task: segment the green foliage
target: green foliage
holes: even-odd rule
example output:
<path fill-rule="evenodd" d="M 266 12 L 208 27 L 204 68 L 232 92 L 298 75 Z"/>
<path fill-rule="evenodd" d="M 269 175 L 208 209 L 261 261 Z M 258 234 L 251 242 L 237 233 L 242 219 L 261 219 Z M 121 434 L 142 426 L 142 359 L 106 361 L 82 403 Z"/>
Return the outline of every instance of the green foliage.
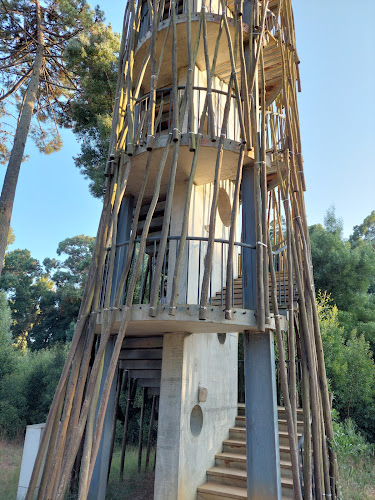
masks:
<path fill-rule="evenodd" d="M 374 446 L 368 442 L 358 430 L 352 419 L 346 419 L 342 424 L 337 418 L 336 414 L 334 413 L 333 423 L 334 437 L 334 448 L 337 454 L 341 459 L 350 455 L 355 458 L 362 454 L 367 455 L 372 455 L 374 451 Z"/>
<path fill-rule="evenodd" d="M 353 248 L 350 243 L 342 240 L 338 229 L 331 231 L 322 227 L 321 225 L 315 225 L 310 227 L 310 231 L 312 258 L 314 267 L 314 276 L 316 289 L 326 290 L 332 297 L 339 309 L 348 310 L 353 304 L 354 298 L 356 293 L 366 293 L 371 285 L 374 283 L 375 271 L 375 252 L 371 245 L 361 245 Z"/>
<path fill-rule="evenodd" d="M 375 210 L 373 210 L 364 220 L 362 224 L 358 225 L 353 228 L 353 233 L 350 237 L 350 241 L 354 247 L 362 242 L 368 242 L 375 246 Z"/>
<path fill-rule="evenodd" d="M 318 310 L 326 364 L 327 375 L 329 379 L 331 388 L 334 394 L 334 407 L 343 419 L 351 417 L 370 440 L 375 440 L 375 365 L 369 344 L 362 335 L 358 336 L 355 329 L 347 336 L 345 329 L 340 323 L 337 307 L 332 304 L 327 294 L 318 293 Z"/>
<path fill-rule="evenodd" d="M 10 331 L 12 320 L 11 311 L 6 296 L 3 292 L 0 292 L 0 380 L 14 369 L 15 363 L 15 355 L 14 348 L 12 344 L 12 336 Z"/>
<path fill-rule="evenodd" d="M 40 349 L 57 343 L 70 341 L 74 332 L 74 323 L 78 315 L 84 287 L 90 264 L 92 253 L 95 243 L 95 238 L 83 235 L 65 239 L 59 243 L 57 254 L 66 256 L 65 260 L 51 259 L 45 259 L 43 263 L 48 274 L 54 282 L 55 286 L 51 293 L 42 297 L 40 304 L 40 313 L 37 324 L 35 324 L 30 337 L 30 345 L 32 349 Z"/>
<path fill-rule="evenodd" d="M 6 292 L 12 312 L 12 317 L 13 323 L 11 328 L 14 341 L 21 349 L 25 348 L 28 336 L 37 320 L 40 313 L 39 303 L 52 292 L 53 287 L 53 283 L 44 272 L 39 262 L 33 258 L 28 250 L 20 250 L 18 249 L 6 254 L 4 264 L 3 272 L 0 278 L 0 289 Z"/>
<path fill-rule="evenodd" d="M 120 36 L 113 32 L 111 26 L 107 27 L 102 23 L 98 23 L 90 32 L 85 32 L 70 42 L 65 53 L 67 69 L 79 77 L 79 91 L 69 103 L 69 117 L 74 121 L 73 130 L 81 141 L 81 152 L 75 159 L 75 163 L 83 175 L 90 180 L 90 190 L 94 197 L 102 197 L 104 190 L 104 172 L 108 153 L 109 141 L 117 80 L 118 64 L 118 55 L 120 44 Z"/>
<path fill-rule="evenodd" d="M 27 351 L 17 354 L 14 367 L 11 371 L 0 378 L 0 432 L 10 438 L 16 437 L 22 434 L 26 425 L 44 422 L 47 416 L 52 399 L 67 355 L 68 345 L 59 345 L 51 349 L 46 349 L 35 352 Z"/>
<path fill-rule="evenodd" d="M 65 68 L 64 53 L 69 41 L 83 31 L 91 28 L 97 20 L 101 20 L 102 14 L 97 8 L 94 12 L 85 0 L 46 0 L 41 4 L 41 29 L 44 39 L 44 59 L 41 74 L 36 74 L 38 80 L 38 97 L 30 130 L 31 136 L 40 151 L 48 154 L 61 149 L 62 143 L 57 127 L 60 113 L 65 113 L 64 109 L 77 89 L 76 76 Z M 17 126 L 17 116 L 22 109 L 28 83 L 31 77 L 37 48 L 38 28 L 35 3 L 31 3 L 24 0 L 6 0 L 0 3 L 0 27 L 3 35 L 0 39 L 0 85 L 3 90 L 0 100 L 0 115 L 3 119 L 0 131 L 0 162 L 7 163 L 13 140 L 14 131 Z"/>

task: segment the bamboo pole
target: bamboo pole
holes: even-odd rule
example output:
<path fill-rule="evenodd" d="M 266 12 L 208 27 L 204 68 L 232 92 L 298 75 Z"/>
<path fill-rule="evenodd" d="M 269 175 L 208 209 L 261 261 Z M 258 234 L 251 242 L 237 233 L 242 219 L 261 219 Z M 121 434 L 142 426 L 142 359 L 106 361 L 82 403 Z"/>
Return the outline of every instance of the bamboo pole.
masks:
<path fill-rule="evenodd" d="M 126 450 L 127 438 L 127 433 L 129 418 L 130 408 L 131 404 L 134 399 L 137 386 L 137 379 L 129 379 L 128 396 L 124 421 L 123 434 L 122 444 L 121 451 L 120 476 L 120 480 L 123 481 L 124 475 L 124 467 Z"/>
<path fill-rule="evenodd" d="M 80 472 L 79 490 L 78 495 L 78 500 L 84 500 L 87 498 L 89 486 L 88 479 L 88 475 L 90 460 L 93 439 L 93 435 L 95 420 L 97 403 L 98 403 L 100 387 L 102 379 L 105 353 L 103 354 L 100 365 L 99 371 L 89 412 L 86 426 L 83 453 Z"/>
<path fill-rule="evenodd" d="M 153 196 L 146 218 L 142 232 L 138 256 L 134 266 L 124 307 L 123 308 L 123 319 L 121 323 L 112 354 L 108 372 L 104 383 L 102 395 L 98 411 L 95 429 L 95 435 L 93 443 L 90 468 L 89 473 L 89 482 L 91 480 L 96 458 L 98 452 L 107 404 L 113 379 L 126 330 L 130 317 L 130 311 L 137 282 L 137 278 L 144 255 L 146 246 L 146 239 L 159 196 L 161 183 L 165 162 L 162 162 L 159 167 L 155 183 L 155 187 Z M 117 297 L 115 304 L 119 299 Z M 67 470 L 71 470 L 71 466 Z"/>
<path fill-rule="evenodd" d="M 242 173 L 244 157 L 244 145 L 241 145 L 238 161 L 237 171 L 232 206 L 228 251 L 227 263 L 226 286 L 225 319 L 232 320 L 232 310 L 233 288 L 233 269 L 234 251 L 234 247 L 237 217 L 238 216 L 239 200 L 240 189 L 242 178 Z"/>
<path fill-rule="evenodd" d="M 175 142 L 179 141 L 181 132 L 180 133 L 179 114 L 178 81 L 177 53 L 178 40 L 177 38 L 176 15 L 176 9 L 175 0 L 171 0 L 171 11 L 172 35 L 172 96 L 173 104 L 172 135 L 172 140 Z"/>
<path fill-rule="evenodd" d="M 192 50 L 191 23 L 191 0 L 186 0 L 186 16 L 187 20 L 186 24 L 187 34 L 188 67 L 187 74 L 187 78 L 185 92 L 187 92 L 188 125 L 189 147 L 190 151 L 195 151 L 196 146 L 195 141 L 195 135 L 193 130 L 194 112 L 193 88 L 194 72 Z"/>
<path fill-rule="evenodd" d="M 243 98 L 244 102 L 244 122 L 245 130 L 247 141 L 247 151 L 251 150 L 252 146 L 252 138 L 250 120 L 250 107 L 248 85 L 246 70 L 246 64 L 244 50 L 243 28 L 242 17 L 239 17 L 239 52 L 241 68 L 241 82 L 242 90 L 241 94 Z"/>
<path fill-rule="evenodd" d="M 241 143 L 246 144 L 247 140 L 244 122 L 243 117 L 242 105 L 240 96 L 240 92 L 238 83 L 236 67 L 232 42 L 229 28 L 228 23 L 227 16 L 224 16 L 224 26 L 227 37 L 228 48 L 229 52 L 231 67 L 231 80 L 228 86 L 231 87 L 231 83 L 234 84 L 235 94 L 237 105 L 240 126 L 241 132 Z M 225 7 L 224 0 L 221 0 L 222 4 L 223 12 Z"/>
<path fill-rule="evenodd" d="M 209 126 L 211 141 L 215 142 L 216 140 L 214 122 L 215 119 L 214 116 L 212 98 L 212 75 L 210 69 L 210 64 L 208 47 L 207 34 L 207 28 L 206 13 L 205 2 L 203 1 L 201 10 L 203 30 L 203 41 L 205 60 L 206 70 L 207 92 L 208 115 L 209 119 Z"/>
<path fill-rule="evenodd" d="M 262 203 L 261 208 L 262 230 L 264 238 L 262 242 L 266 246 L 267 212 L 267 198 L 268 194 L 267 189 L 267 177 L 266 154 L 265 132 L 266 126 L 266 103 L 265 92 L 266 94 L 265 83 L 264 63 L 263 54 L 263 49 L 261 49 L 260 60 L 260 64 L 261 80 L 260 84 L 261 88 L 261 128 L 260 135 L 261 147 L 260 151 L 261 157 L 260 174 L 260 181 L 261 197 Z M 262 245 L 261 249 L 263 250 L 263 273 L 264 287 L 265 309 L 265 322 L 269 323 L 270 319 L 269 294 L 269 274 L 268 257 L 266 247 Z"/>
<path fill-rule="evenodd" d="M 315 488 L 316 494 L 319 499 L 322 495 L 321 460 L 321 455 L 319 439 L 319 432 L 316 428 L 319 424 L 319 410 L 317 396 L 317 384 L 314 360 L 309 329 L 308 321 L 303 293 L 303 287 L 299 264 L 301 262 L 298 257 L 295 240 L 292 236 L 292 246 L 294 266 L 296 279 L 299 292 L 299 300 L 301 319 L 301 334 L 305 340 L 306 351 L 309 367 L 311 399 L 312 421 L 313 450 L 314 468 Z"/>
<path fill-rule="evenodd" d="M 272 300 L 274 315 L 276 330 L 276 336 L 278 348 L 280 375 L 287 423 L 290 449 L 290 454 L 292 465 L 292 474 L 293 480 L 294 498 L 297 500 L 302 500 L 302 496 L 299 479 L 298 469 L 297 437 L 289 395 L 289 390 L 286 369 L 284 342 L 282 336 L 277 298 L 277 287 L 275 271 L 272 261 L 272 248 L 269 233 L 267 231 L 267 246 L 270 264 L 270 268 L 272 287 Z"/>
<path fill-rule="evenodd" d="M 144 419 L 145 403 L 146 389 L 144 386 L 142 389 L 142 402 L 140 420 L 139 440 L 138 443 L 138 473 L 142 472 L 141 471 L 142 456 L 143 434 Z"/>
<path fill-rule="evenodd" d="M 152 16 L 151 19 L 152 33 L 151 31 L 150 54 L 151 82 L 148 121 L 147 150 L 151 151 L 153 149 L 155 137 L 155 129 L 154 125 L 155 115 L 156 91 L 157 84 L 156 65 L 156 59 L 155 50 L 156 38 L 158 26 L 158 17 L 156 13 L 157 2 L 153 2 L 153 6 L 149 1 L 149 15 Z"/>
<path fill-rule="evenodd" d="M 224 146 L 225 132 L 227 125 L 230 105 L 231 93 L 231 86 L 232 76 L 229 82 L 222 124 L 220 139 L 218 144 L 218 148 L 215 168 L 214 187 L 210 213 L 210 217 L 209 232 L 204 273 L 202 282 L 200 303 L 199 312 L 199 320 L 205 320 L 206 318 L 210 278 L 212 267 L 216 219 L 218 199 L 222 162 L 223 152 Z"/>
<path fill-rule="evenodd" d="M 147 470 L 148 469 L 150 456 L 153 428 L 154 422 L 156 402 L 156 396 L 152 396 L 152 404 L 150 420 L 150 424 L 147 443 L 146 460 L 145 466 L 145 470 Z"/>
<path fill-rule="evenodd" d="M 203 131 L 204 121 L 208 106 L 207 94 L 206 93 L 205 101 L 199 124 L 198 136 L 197 140 L 188 182 L 181 233 L 176 260 L 172 285 L 171 297 L 169 311 L 169 315 L 174 315 L 176 310 L 178 289 L 181 272 L 182 259 L 186 242 L 190 209 L 191 198 L 200 148 Z M 223 20 L 221 19 L 215 46 L 213 61 L 211 69 L 211 75 L 215 71 L 219 48 L 223 25 Z M 194 51 L 194 62 L 197 53 L 199 38 L 199 28 Z"/>
<path fill-rule="evenodd" d="M 114 448 L 116 433 L 116 427 L 117 415 L 119 407 L 119 402 L 124 383 L 127 377 L 127 371 L 124 376 L 124 370 L 119 368 L 116 390 L 115 403 L 114 408 L 112 424 L 113 431 L 112 433 L 111 440 L 110 453 L 108 470 L 107 481 L 109 480 L 112 463 Z"/>

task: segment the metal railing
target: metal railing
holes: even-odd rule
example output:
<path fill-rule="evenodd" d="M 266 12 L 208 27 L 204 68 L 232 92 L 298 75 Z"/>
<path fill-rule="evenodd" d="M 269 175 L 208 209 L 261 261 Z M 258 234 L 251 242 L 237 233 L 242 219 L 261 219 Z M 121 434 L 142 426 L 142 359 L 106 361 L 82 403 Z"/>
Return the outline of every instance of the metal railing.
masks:
<path fill-rule="evenodd" d="M 178 304 L 200 304 L 201 290 L 204 271 L 204 264 L 209 237 L 187 236 L 184 248 L 178 293 Z M 225 239 L 214 239 L 213 260 L 209 284 L 209 305 L 224 307 L 226 300 L 226 288 L 227 260 L 229 245 L 229 241 Z M 155 267 L 159 252 L 160 236 L 151 236 L 146 239 L 146 250 L 137 277 L 137 284 L 133 299 L 133 304 L 148 304 L 150 299 L 151 286 L 154 280 Z M 180 236 L 169 236 L 163 260 L 161 276 L 155 278 L 159 285 L 158 294 L 160 303 L 169 303 L 176 260 L 180 244 Z M 232 307 L 243 308 L 242 273 L 243 252 L 253 252 L 255 257 L 255 246 L 240 242 L 234 242 L 234 269 L 232 287 L 234 291 L 232 298 Z M 127 241 L 116 245 L 116 258 L 112 278 L 109 276 L 108 263 L 104 268 L 101 299 L 99 305 L 104 308 L 105 300 L 105 292 L 108 282 L 112 279 L 111 306 L 113 301 L 127 257 L 130 242 Z M 281 310 L 287 308 L 289 291 L 286 264 L 286 246 L 284 245 L 273 251 L 274 265 L 276 271 L 278 306 Z M 140 239 L 136 238 L 134 242 L 127 282 L 122 291 L 122 304 L 126 300 L 129 279 L 132 274 L 139 253 Z M 237 279 L 237 287 L 233 285 Z"/>
<path fill-rule="evenodd" d="M 133 299 L 133 304 L 148 304 L 150 300 L 151 285 L 156 278 L 158 281 L 158 303 L 169 303 L 170 299 L 175 264 L 180 243 L 180 236 L 169 236 L 163 260 L 161 277 L 154 277 L 154 271 L 159 251 L 160 237 L 149 237 L 146 241 L 146 251 L 141 263 L 140 269 L 137 278 L 137 284 Z M 204 271 L 204 263 L 209 237 L 187 236 L 182 259 L 180 282 L 178 292 L 178 304 L 200 304 L 201 290 Z M 224 239 L 214 239 L 213 260 L 209 284 L 209 304 L 224 307 L 225 303 L 226 269 L 229 241 Z M 118 255 L 122 254 L 114 268 L 112 283 L 112 296 L 113 296 L 125 263 L 129 241 L 116 245 Z M 136 260 L 139 254 L 140 240 L 136 238 L 132 255 L 129 274 L 122 293 L 122 304 L 126 300 L 129 278 L 132 274 Z M 235 241 L 234 259 L 238 259 L 239 254 L 245 249 L 255 252 L 255 246 Z M 104 306 L 106 288 L 109 279 L 108 272 L 108 264 L 104 269 L 102 292 L 100 302 L 100 307 Z M 233 293 L 232 306 L 242 307 L 242 301 L 238 304 Z M 237 273 L 234 273 L 233 282 L 237 277 Z"/>
<path fill-rule="evenodd" d="M 213 128 L 215 137 L 219 137 L 223 133 L 227 139 L 239 142 L 241 141 L 241 133 L 237 100 L 233 94 L 231 97 L 228 123 L 222 132 L 222 124 L 225 104 L 227 96 L 227 92 L 222 90 L 212 89 L 212 97 L 214 121 Z M 165 135 L 172 134 L 174 105 L 172 95 L 173 89 L 171 87 L 156 90 L 155 115 L 155 138 Z M 134 133 L 136 147 L 140 145 L 146 144 L 148 127 L 148 114 L 150 103 L 150 93 L 147 93 L 136 100 L 135 108 Z M 197 133 L 202 125 L 201 120 L 203 119 L 202 133 L 205 135 L 211 135 L 211 130 L 208 113 L 202 118 L 202 114 L 207 93 L 207 88 L 194 86 L 193 93 L 194 120 L 192 126 L 192 132 Z M 185 91 L 185 86 L 178 86 L 178 96 L 180 101 Z M 187 133 L 187 120 L 182 120 L 181 133 Z"/>

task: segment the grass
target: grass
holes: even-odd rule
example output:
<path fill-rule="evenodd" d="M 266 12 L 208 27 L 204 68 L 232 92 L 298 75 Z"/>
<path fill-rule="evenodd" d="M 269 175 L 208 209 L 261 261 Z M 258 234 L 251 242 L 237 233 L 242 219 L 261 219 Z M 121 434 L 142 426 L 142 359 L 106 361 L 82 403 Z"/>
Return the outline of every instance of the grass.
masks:
<path fill-rule="evenodd" d="M 120 449 L 115 450 L 112 465 L 110 478 L 107 489 L 106 500 L 152 500 L 153 496 L 154 474 L 153 470 L 145 471 L 145 452 L 143 453 L 142 472 L 138 474 L 138 454 L 137 449 L 129 447 L 126 454 L 124 482 L 119 481 L 120 459 Z M 17 495 L 17 490 L 22 456 L 23 446 L 23 442 L 8 442 L 5 440 L 0 440 L 0 500 L 15 500 Z M 152 469 L 154 458 L 154 450 L 152 450 L 149 469 Z"/>
<path fill-rule="evenodd" d="M 342 445 L 337 448 L 340 477 L 339 488 L 340 500 L 375 500 L 375 458 L 373 453 L 358 447 L 354 449 Z M 120 450 L 116 449 L 114 453 L 110 478 L 107 489 L 106 500 L 153 500 L 154 473 L 151 469 L 145 473 L 145 452 L 142 463 L 142 472 L 138 474 L 137 449 L 129 447 L 126 454 L 124 482 L 119 481 L 120 459 Z M 0 500 L 15 500 L 16 496 L 22 453 L 22 443 L 0 440 Z M 150 468 L 153 468 L 154 450 L 152 450 Z"/>
<path fill-rule="evenodd" d="M 19 475 L 22 456 L 23 443 L 17 442 L 8 442 L 4 440 L 0 440 L 0 500 L 9 500 L 16 499 Z"/>
<path fill-rule="evenodd" d="M 340 500 L 375 500 L 375 464 L 374 445 L 367 442 L 360 432 L 358 432 L 353 420 L 348 419 L 344 422 L 333 421 L 335 435 L 334 442 L 334 447 L 337 454 L 339 470 L 339 480 L 338 484 Z"/>
<path fill-rule="evenodd" d="M 138 473 L 138 449 L 129 447 L 126 452 L 124 482 L 119 481 L 120 461 L 121 449 L 115 449 L 112 464 L 110 477 L 107 489 L 106 500 L 153 500 L 154 478 L 154 473 L 152 469 L 154 462 L 155 451 L 152 449 L 150 460 L 149 470 L 145 472 L 145 451 L 143 454 L 141 473 Z"/>
<path fill-rule="evenodd" d="M 368 456 L 353 457 L 347 456 L 338 459 L 339 467 L 339 488 L 340 500 L 375 500 L 375 461 L 374 457 Z"/>

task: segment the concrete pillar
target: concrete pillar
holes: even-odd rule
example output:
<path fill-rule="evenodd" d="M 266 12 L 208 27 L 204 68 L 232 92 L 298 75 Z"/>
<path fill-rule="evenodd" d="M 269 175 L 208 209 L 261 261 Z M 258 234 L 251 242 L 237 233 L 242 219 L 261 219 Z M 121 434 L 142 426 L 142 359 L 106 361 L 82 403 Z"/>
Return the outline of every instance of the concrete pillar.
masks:
<path fill-rule="evenodd" d="M 178 489 L 179 457 L 181 409 L 182 387 L 182 373 L 184 342 L 185 333 L 164 334 L 163 351 L 162 372 L 160 393 L 158 423 L 157 455 L 156 459 L 154 497 L 155 500 L 167 500 L 177 499 Z"/>
<path fill-rule="evenodd" d="M 116 383 L 117 379 L 117 369 L 116 369 L 109 397 L 107 409 L 103 426 L 103 431 L 97 457 L 89 490 L 88 500 L 105 500 L 108 471 L 110 455 L 111 439 L 114 430 L 113 423 L 113 414 L 115 410 Z M 105 353 L 102 380 L 99 397 L 99 402 L 102 395 L 104 383 L 109 369 L 110 361 L 112 354 L 115 340 L 111 338 L 107 345 Z"/>
<path fill-rule="evenodd" d="M 195 500 L 198 487 L 206 482 L 206 470 L 214 466 L 215 456 L 222 448 L 222 441 L 228 437 L 229 428 L 233 426 L 237 412 L 237 334 L 227 334 L 224 343 L 220 342 L 216 333 L 208 334 L 194 334 L 175 333 L 164 335 L 162 370 L 158 425 L 158 434 L 154 496 L 154 500 Z M 200 392 L 207 395 L 205 402 L 199 399 L 199 392 L 202 388 L 207 390 Z"/>
<path fill-rule="evenodd" d="M 17 494 L 17 500 L 22 500 L 25 498 L 30 481 L 35 461 L 39 447 L 45 425 L 45 423 L 40 424 L 28 425 L 26 428 L 26 432 L 19 479 Z M 40 476 L 37 482 L 35 498 L 39 490 L 41 477 L 44 466 L 42 466 Z"/>

